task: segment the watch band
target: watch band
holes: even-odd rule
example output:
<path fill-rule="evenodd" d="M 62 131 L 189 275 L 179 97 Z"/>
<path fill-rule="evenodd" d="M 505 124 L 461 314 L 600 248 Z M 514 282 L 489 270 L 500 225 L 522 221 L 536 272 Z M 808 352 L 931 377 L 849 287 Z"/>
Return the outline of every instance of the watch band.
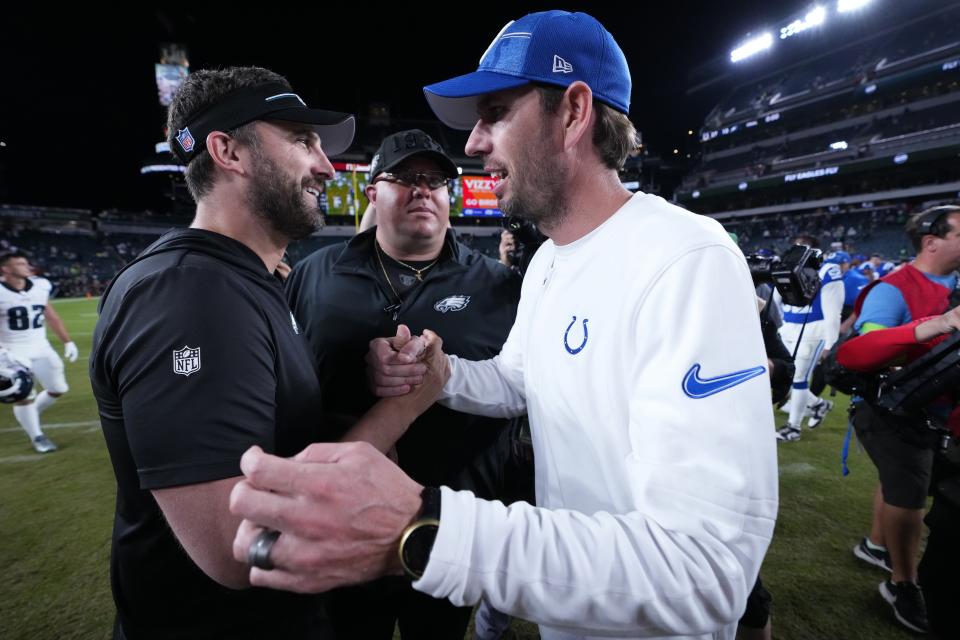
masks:
<path fill-rule="evenodd" d="M 423 502 L 422 508 L 420 513 L 418 519 L 432 519 L 439 520 L 441 511 L 442 495 L 440 489 L 436 487 L 428 487 L 423 488 L 421 494 L 421 498 Z"/>
<path fill-rule="evenodd" d="M 423 504 L 419 515 L 415 521 L 405 528 L 400 538 L 398 553 L 401 565 L 406 575 L 413 579 L 420 579 L 424 573 L 440 524 L 441 491 L 435 487 L 425 487 L 421 493 Z"/>

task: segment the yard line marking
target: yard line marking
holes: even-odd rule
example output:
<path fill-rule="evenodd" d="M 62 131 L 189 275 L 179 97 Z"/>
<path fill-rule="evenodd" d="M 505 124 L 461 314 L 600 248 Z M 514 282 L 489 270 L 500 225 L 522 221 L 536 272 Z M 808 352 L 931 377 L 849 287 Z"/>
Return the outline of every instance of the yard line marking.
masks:
<path fill-rule="evenodd" d="M 95 426 L 99 427 L 101 421 L 98 421 L 69 422 L 47 424 L 41 425 L 43 430 L 54 429 L 89 427 Z M 0 433 L 19 432 L 23 430 L 19 427 L 8 428 L 0 429 Z"/>
<path fill-rule="evenodd" d="M 33 454 L 31 455 L 23 455 L 6 457 L 0 458 L 0 464 L 11 463 L 35 461 L 45 458 L 47 454 Z"/>
<path fill-rule="evenodd" d="M 75 297 L 73 298 L 54 298 L 53 301 L 57 304 L 75 303 L 78 302 L 90 302 L 99 300 L 99 297 L 90 298 L 82 297 Z"/>
<path fill-rule="evenodd" d="M 816 470 L 816 466 L 803 462 L 784 465 L 781 465 L 779 469 L 779 475 L 801 475 L 808 474 Z"/>

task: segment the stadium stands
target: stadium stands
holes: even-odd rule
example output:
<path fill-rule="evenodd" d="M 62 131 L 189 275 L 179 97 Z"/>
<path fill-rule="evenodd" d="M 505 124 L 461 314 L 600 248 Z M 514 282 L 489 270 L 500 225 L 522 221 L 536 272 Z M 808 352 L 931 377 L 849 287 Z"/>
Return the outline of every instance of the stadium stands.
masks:
<path fill-rule="evenodd" d="M 96 213 L 86 210 L 0 205 L 0 250 L 19 249 L 29 253 L 37 271 L 55 283 L 57 297 L 79 297 L 99 295 L 117 272 L 163 233 L 171 228 L 187 226 L 191 219 L 156 215 L 151 212 L 124 212 L 113 210 Z M 345 241 L 355 233 L 351 218 L 348 225 L 326 227 L 311 237 L 292 244 L 288 249 L 288 259 L 294 263 L 322 247 Z M 493 258 L 498 256 L 499 227 L 474 227 L 456 227 L 461 240 Z"/>
<path fill-rule="evenodd" d="M 692 167 L 675 193 L 675 201 L 692 210 L 715 217 L 738 234 L 745 250 L 782 248 L 790 237 L 804 231 L 820 237 L 826 247 L 839 241 L 860 252 L 880 252 L 891 258 L 906 257 L 909 251 L 901 230 L 906 216 L 932 200 L 955 202 L 960 194 L 960 5 L 955 5 L 849 44 L 844 42 L 811 58 L 777 70 L 743 82 L 718 103 L 707 116 L 700 132 L 700 149 Z"/>

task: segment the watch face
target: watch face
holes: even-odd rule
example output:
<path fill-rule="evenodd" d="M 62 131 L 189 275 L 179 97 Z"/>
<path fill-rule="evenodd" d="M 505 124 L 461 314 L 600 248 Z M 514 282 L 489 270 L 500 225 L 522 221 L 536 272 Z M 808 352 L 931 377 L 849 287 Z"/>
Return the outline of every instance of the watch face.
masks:
<path fill-rule="evenodd" d="M 406 569 L 417 577 L 423 576 L 439 527 L 439 523 L 434 524 L 433 522 L 421 523 L 409 533 L 402 547 L 402 559 Z"/>

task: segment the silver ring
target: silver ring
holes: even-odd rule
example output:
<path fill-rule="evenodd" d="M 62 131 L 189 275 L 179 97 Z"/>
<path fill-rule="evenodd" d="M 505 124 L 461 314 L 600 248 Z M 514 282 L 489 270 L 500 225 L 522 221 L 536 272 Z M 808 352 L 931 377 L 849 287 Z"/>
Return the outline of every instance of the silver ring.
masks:
<path fill-rule="evenodd" d="M 280 535 L 280 531 L 270 530 L 263 530 L 255 539 L 251 544 L 248 553 L 248 564 L 254 567 L 264 570 L 273 570 L 275 566 L 270 558 L 270 554 L 275 543 Z"/>

